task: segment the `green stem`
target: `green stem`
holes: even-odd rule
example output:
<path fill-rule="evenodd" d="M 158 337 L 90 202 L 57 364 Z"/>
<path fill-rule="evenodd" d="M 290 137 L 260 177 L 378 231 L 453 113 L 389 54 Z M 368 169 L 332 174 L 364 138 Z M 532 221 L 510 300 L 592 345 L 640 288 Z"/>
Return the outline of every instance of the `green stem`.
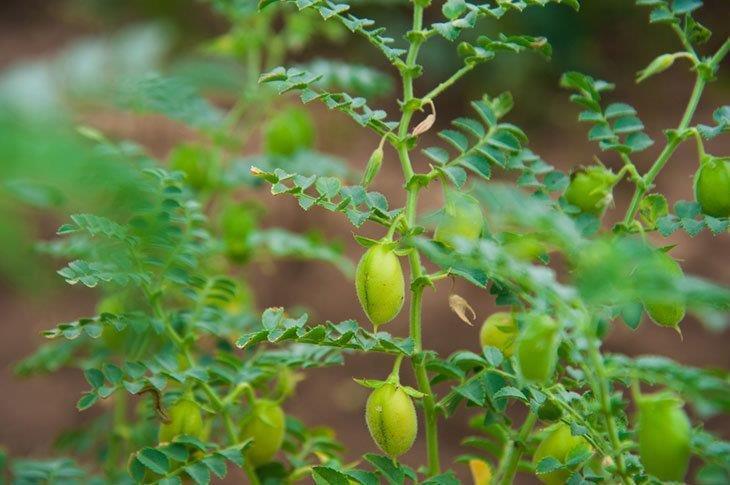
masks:
<path fill-rule="evenodd" d="M 399 354 L 396 358 L 394 363 L 393 368 L 389 377 L 389 381 L 391 379 L 399 383 L 400 382 L 399 375 L 401 365 L 403 358 L 403 354 Z"/>
<path fill-rule="evenodd" d="M 537 420 L 537 414 L 531 411 L 527 416 L 516 437 L 508 442 L 495 477 L 495 482 L 499 485 L 507 485 L 512 484 L 519 464 L 519 461 L 525 448 L 525 442 L 533 428 Z"/>
<path fill-rule="evenodd" d="M 251 485 L 260 485 L 260 482 L 257 476 L 254 468 L 248 460 L 245 460 L 243 468 Z"/>
<path fill-rule="evenodd" d="M 680 39 L 680 41 L 687 51 L 692 55 L 694 59 L 697 59 L 697 55 L 695 50 L 680 27 L 676 23 L 672 23 L 672 28 Z"/>
<path fill-rule="evenodd" d="M 624 224 L 629 225 L 634 218 L 643 197 L 646 192 L 651 186 L 656 177 L 665 165 L 676 149 L 683 140 L 683 137 L 673 137 L 665 146 L 661 153 L 643 179 L 643 185 L 638 185 L 638 183 L 624 220 Z M 678 127 L 677 131 L 684 131 L 689 125 L 694 115 L 707 82 L 708 81 L 703 73 L 699 71 L 689 101 Z M 728 38 L 710 59 L 707 65 L 710 72 L 714 72 L 725 57 L 730 51 L 730 38 Z M 688 49 L 693 54 L 694 52 L 690 45 Z M 684 39 L 683 34 L 679 37 Z"/>
<path fill-rule="evenodd" d="M 115 393 L 114 402 L 112 432 L 109 441 L 104 469 L 108 478 L 115 477 L 119 469 L 119 459 L 123 452 L 122 446 L 126 441 L 124 434 L 126 433 L 126 404 L 127 395 L 124 393 Z"/>
<path fill-rule="evenodd" d="M 412 362 L 419 389 L 425 395 L 423 399 L 427 448 L 427 476 L 437 475 L 440 471 L 436 406 L 422 353 L 422 287 L 412 287 L 409 315 L 409 323 L 410 335 L 414 342 L 416 358 Z M 405 68 L 401 70 L 403 86 L 403 111 L 399 125 L 397 149 L 405 182 L 408 183 L 414 173 L 406 144 L 410 121 L 416 108 L 413 102 L 413 75 L 415 71 L 418 52 L 423 40 L 417 37 L 410 44 L 405 63 Z M 419 186 L 410 186 L 407 190 L 407 197 L 404 215 L 409 228 L 415 225 L 419 190 Z M 423 269 L 418 251 L 414 250 L 409 253 L 409 263 L 412 281 L 423 275 Z M 421 31 L 423 23 L 423 7 L 414 2 L 412 31 Z"/>
<path fill-rule="evenodd" d="M 634 218 L 640 203 L 647 190 L 651 188 L 656 177 L 666 164 L 684 138 L 675 136 L 670 139 L 650 169 L 643 178 L 643 185 L 637 185 L 628 210 L 624 219 L 624 224 L 629 225 Z M 689 101 L 682 118 L 678 126 L 677 131 L 683 131 L 688 127 L 695 112 L 706 83 L 702 76 L 698 75 Z"/>
<path fill-rule="evenodd" d="M 474 68 L 474 64 L 467 64 L 457 71 L 451 76 L 446 80 L 437 86 L 425 96 L 422 99 L 422 104 L 426 104 L 431 101 L 440 94 L 451 86 L 458 80 Z"/>
<path fill-rule="evenodd" d="M 610 404 L 610 391 L 608 378 L 598 344 L 594 342 L 590 345 L 588 351 L 592 369 L 596 374 L 597 378 L 598 388 L 593 391 L 597 393 L 609 438 L 614 455 L 613 458 L 616 464 L 616 470 L 623 484 L 630 485 L 634 483 L 627 471 L 625 466 L 621 444 Z"/>
<path fill-rule="evenodd" d="M 727 54 L 730 53 L 730 37 L 728 37 L 715 54 L 710 61 L 711 66 L 718 67 L 720 63 Z"/>

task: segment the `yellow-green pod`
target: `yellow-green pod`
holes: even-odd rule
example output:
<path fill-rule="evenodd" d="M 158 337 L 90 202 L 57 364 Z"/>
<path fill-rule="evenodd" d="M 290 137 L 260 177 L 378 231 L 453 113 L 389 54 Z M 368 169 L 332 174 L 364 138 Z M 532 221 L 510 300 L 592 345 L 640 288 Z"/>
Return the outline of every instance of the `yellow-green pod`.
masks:
<path fill-rule="evenodd" d="M 536 314 L 527 314 L 525 318 L 525 324 L 518 337 L 516 350 L 517 362 L 517 369 L 522 379 L 528 382 L 537 383 L 545 383 L 553 376 L 557 363 L 560 340 L 559 326 L 555 320 L 548 315 Z"/>
<path fill-rule="evenodd" d="M 376 327 L 390 321 L 397 316 L 402 307 L 405 294 L 405 282 L 399 258 L 387 244 L 377 244 L 370 247 L 361 258 L 356 270 L 356 292 L 361 305 L 369 319 Z"/>
<path fill-rule="evenodd" d="M 471 241 L 477 240 L 480 236 L 484 228 L 484 218 L 480 204 L 473 196 L 454 190 L 448 190 L 446 193 L 445 205 L 440 217 L 437 227 L 434 234 L 434 240 L 446 245 L 450 245 L 459 239 Z"/>
<path fill-rule="evenodd" d="M 565 199 L 572 205 L 578 207 L 582 212 L 592 214 L 598 216 L 602 215 L 605 210 L 612 200 L 612 188 L 617 177 L 608 169 L 602 166 L 591 166 L 575 172 L 571 176 L 570 182 L 564 194 Z"/>
<path fill-rule="evenodd" d="M 386 454 L 394 458 L 408 451 L 412 446 L 416 438 L 418 425 L 415 407 L 410 396 L 397 385 L 387 383 L 372 392 L 367 401 L 366 408 L 366 421 L 368 429 L 377 446 Z"/>
<path fill-rule="evenodd" d="M 580 446 L 590 447 L 585 439 L 579 436 L 573 436 L 569 426 L 563 423 L 559 423 L 550 428 L 549 433 L 538 446 L 533 456 L 533 463 L 535 467 L 546 457 L 551 457 L 556 459 L 562 463 L 565 463 L 568 456 L 574 449 Z M 561 469 L 548 473 L 536 475 L 542 482 L 551 485 L 561 485 L 566 483 L 572 472 L 568 469 Z"/>
<path fill-rule="evenodd" d="M 694 178 L 694 185 L 695 197 L 701 208 L 703 213 L 715 217 L 726 217 L 730 216 L 730 158 L 717 158 L 708 156 L 702 163 Z"/>
<path fill-rule="evenodd" d="M 643 301 L 644 307 L 651 320 L 661 326 L 677 328 L 684 317 L 686 312 L 686 305 L 681 301 L 674 299 L 656 299 L 648 298 Z M 664 252 L 659 252 L 659 258 L 660 264 L 671 274 L 679 276 L 684 275 L 681 266 L 670 256 Z"/>
<path fill-rule="evenodd" d="M 201 145 L 191 144 L 184 144 L 176 147 L 169 155 L 169 161 L 171 168 L 183 172 L 186 176 L 186 181 L 189 186 L 195 190 L 198 191 L 214 188 L 217 183 L 220 176 L 220 171 L 217 159 L 213 151 L 206 147 Z"/>
<path fill-rule="evenodd" d="M 283 444 L 285 433 L 285 415 L 281 407 L 276 402 L 265 399 L 255 400 L 250 414 L 244 423 L 241 435 L 242 439 L 252 438 L 253 442 L 245 452 L 245 457 L 256 467 L 271 461 Z"/>
<path fill-rule="evenodd" d="M 518 332 L 517 326 L 513 314 L 506 312 L 498 312 L 489 316 L 484 322 L 480 331 L 480 342 L 482 347 L 491 346 L 500 350 L 505 357 L 509 358 L 514 354 Z"/>
<path fill-rule="evenodd" d="M 639 455 L 646 472 L 663 481 L 675 481 L 682 482 L 687 471 L 690 457 L 691 424 L 683 408 L 683 402 L 676 396 L 668 391 L 650 395 L 643 395 L 638 401 L 637 437 L 639 448 Z"/>
<path fill-rule="evenodd" d="M 205 430 L 200 407 L 195 401 L 184 398 L 178 401 L 168 409 L 169 422 L 161 425 L 159 431 L 159 442 L 170 442 L 176 437 L 182 435 L 188 435 L 202 440 Z"/>

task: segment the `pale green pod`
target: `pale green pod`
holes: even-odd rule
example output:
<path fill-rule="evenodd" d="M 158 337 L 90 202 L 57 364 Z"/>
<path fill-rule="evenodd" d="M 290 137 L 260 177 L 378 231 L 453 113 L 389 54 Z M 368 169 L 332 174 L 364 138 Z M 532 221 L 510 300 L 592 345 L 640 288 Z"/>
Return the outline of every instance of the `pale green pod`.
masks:
<path fill-rule="evenodd" d="M 558 361 L 558 349 L 560 342 L 560 329 L 558 323 L 548 315 L 530 314 L 525 316 L 525 324 L 518 337 L 516 350 L 517 362 L 517 368 L 520 376 L 526 381 L 534 383 L 546 383 L 553 375 Z"/>
<path fill-rule="evenodd" d="M 199 439 L 203 437 L 204 431 L 204 426 L 200 406 L 194 401 L 187 399 L 181 399 L 171 406 L 168 411 L 169 422 L 161 425 L 159 431 L 159 442 L 170 442 L 176 437 L 182 435 L 188 435 Z"/>
<path fill-rule="evenodd" d="M 638 410 L 637 437 L 639 448 L 639 455 L 646 472 L 663 481 L 682 481 L 687 472 L 690 456 L 691 424 L 682 407 L 682 401 L 670 392 L 665 392 L 656 394 L 641 396 L 637 403 Z"/>
<path fill-rule="evenodd" d="M 590 447 L 584 438 L 577 436 L 573 436 L 569 426 L 563 423 L 558 423 L 552 427 L 550 432 L 537 447 L 533 456 L 533 463 L 536 467 L 540 461 L 547 457 L 551 457 L 556 459 L 562 463 L 565 463 L 568 456 L 574 449 L 580 446 Z M 560 485 L 566 483 L 571 474 L 570 469 L 561 469 L 548 473 L 537 475 L 540 481 L 549 485 Z"/>
<path fill-rule="evenodd" d="M 255 440 L 245 453 L 246 458 L 255 466 L 259 466 L 271 461 L 283 444 L 285 433 L 285 415 L 282 409 L 276 402 L 265 399 L 260 399 L 254 402 L 251 414 L 243 425 L 241 436 L 244 440 L 251 438 Z"/>
<path fill-rule="evenodd" d="M 694 189 L 696 200 L 700 205 L 703 213 L 715 217 L 726 217 L 730 216 L 730 158 L 722 158 L 708 157 L 703 161 L 701 166 L 696 173 L 694 179 Z"/>
<path fill-rule="evenodd" d="M 482 346 L 491 346 L 500 350 L 505 357 L 509 358 L 514 354 L 518 330 L 513 314 L 506 312 L 497 312 L 488 317 L 484 322 L 480 331 L 480 342 Z"/>
<path fill-rule="evenodd" d="M 682 301 L 653 299 L 650 298 L 643 301 L 644 308 L 652 321 L 661 326 L 677 328 L 684 317 L 686 312 L 686 306 Z M 670 272 L 678 276 L 683 275 L 681 267 L 673 258 L 666 253 L 662 252 L 659 255 L 661 264 Z"/>
<path fill-rule="evenodd" d="M 565 199 L 572 205 L 578 207 L 582 212 L 592 214 L 596 216 L 601 216 L 612 200 L 612 188 L 615 183 L 616 177 L 611 171 L 601 166 L 592 166 L 573 173 L 571 177 L 570 183 L 564 194 Z"/>
<path fill-rule="evenodd" d="M 356 289 L 358 298 L 363 309 L 370 320 L 376 327 L 390 321 L 397 316 L 402 307 L 405 294 L 405 282 L 400 262 L 396 254 L 386 244 L 376 244 L 369 248 L 362 257 L 357 267 L 356 274 Z"/>
<path fill-rule="evenodd" d="M 418 425 L 415 407 L 410 396 L 397 385 L 387 383 L 371 393 L 366 404 L 366 422 L 370 433 L 377 446 L 387 455 L 395 458 L 408 451 L 412 446 L 416 438 Z"/>
<path fill-rule="evenodd" d="M 474 241 L 478 239 L 483 231 L 484 227 L 484 218 L 479 201 L 472 196 L 455 190 L 449 190 L 446 194 L 446 202 L 434 234 L 434 240 L 446 245 L 451 245 L 460 238 L 469 241 Z"/>

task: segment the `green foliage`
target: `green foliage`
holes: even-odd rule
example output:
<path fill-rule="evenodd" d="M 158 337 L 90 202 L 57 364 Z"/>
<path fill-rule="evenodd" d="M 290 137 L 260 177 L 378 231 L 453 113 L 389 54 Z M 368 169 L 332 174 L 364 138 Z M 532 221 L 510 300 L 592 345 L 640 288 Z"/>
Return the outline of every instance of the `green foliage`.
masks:
<path fill-rule="evenodd" d="M 102 85 L 119 107 L 138 113 L 153 113 L 184 125 L 195 133 L 195 143 L 173 147 L 166 165 L 132 143 L 111 141 L 92 128 L 50 130 L 48 124 L 0 115 L 0 124 L 19 144 L 0 141 L 0 155 L 15 154 L 4 167 L 0 210 L 18 219 L 13 203 L 57 211 L 70 220 L 37 249 L 64 262 L 58 273 L 68 283 L 97 289 L 102 299 L 93 315 L 56 325 L 42 334 L 51 341 L 16 366 L 17 374 L 30 377 L 67 367 L 82 371 L 88 386 L 76 405 L 81 412 L 95 406 L 99 417 L 59 438 L 59 450 L 79 456 L 90 472 L 68 459 L 11 462 L 9 468 L 17 483 L 208 483 L 226 476 L 229 463 L 241 468 L 253 485 L 311 480 L 318 484 L 459 484 L 456 473 L 440 461 L 438 429 L 457 413 L 473 413 L 474 435 L 463 439 L 471 451 L 456 461 L 485 463 L 494 483 L 512 483 L 520 470 L 549 483 L 652 483 L 662 477 L 685 480 L 683 462 L 673 471 L 656 463 L 655 443 L 625 410 L 642 401 L 641 386 L 660 386 L 688 403 L 700 420 L 730 411 L 727 371 L 692 368 L 660 356 L 631 357 L 601 352 L 602 342 L 618 319 L 634 330 L 643 322 L 643 304 L 679 305 L 717 330 L 728 327 L 730 289 L 683 273 L 670 252 L 643 236 L 654 231 L 666 236 L 681 228 L 693 236 L 706 226 L 717 236 L 727 233 L 728 220 L 701 203 L 678 201 L 670 204 L 654 181 L 681 143 L 694 139 L 700 163 L 726 159 L 706 152 L 704 141 L 725 135 L 730 125 L 727 105 L 715 110 L 712 125 L 692 124 L 705 85 L 713 81 L 730 47 L 730 40 L 705 57 L 697 54 L 710 32 L 692 18 L 701 0 L 637 0 L 651 9 L 650 21 L 667 24 L 678 35 L 682 51 L 660 55 L 639 73 L 639 81 L 658 75 L 680 59 L 690 60 L 696 81 L 680 123 L 667 131 L 660 153 L 643 175 L 632 157 L 644 156 L 653 143 L 633 106 L 603 99 L 614 85 L 572 71 L 560 80 L 583 110 L 578 119 L 591 125 L 587 138 L 618 157 L 623 166 L 616 175 L 599 166 L 574 170 L 572 179 L 529 150 L 527 133 L 505 120 L 514 103 L 511 94 L 487 95 L 472 103 L 473 116 L 457 118 L 431 139 L 427 134 L 438 123 L 438 97 L 479 64 L 503 52 L 552 54 L 547 38 L 528 35 L 475 36 L 457 46 L 464 65 L 429 91 L 417 96 L 414 80 L 430 67 L 419 64 L 419 55 L 436 36 L 454 42 L 486 16 L 493 19 L 554 3 L 578 7 L 577 0 L 502 0 L 481 5 L 455 0 L 439 5 L 444 18 L 423 11 L 436 6 L 425 0 L 411 2 L 412 25 L 400 45 L 371 19 L 357 17 L 349 3 L 324 0 L 262 0 L 257 10 L 251 2 L 212 0 L 210 5 L 230 22 L 230 30 L 202 46 L 211 72 L 137 70 Z M 377 240 L 356 233 L 355 240 L 371 252 L 382 245 L 397 268 L 406 258 L 409 266 L 408 335 L 364 329 L 354 320 L 310 324 L 306 308 L 290 316 L 283 308 L 258 309 L 240 267 L 290 258 L 333 264 L 349 279 L 354 269 L 339 243 L 266 224 L 260 185 L 294 197 L 305 211 L 315 206 L 345 215 L 357 230 L 370 221 L 385 232 Z M 414 369 L 415 387 L 397 386 L 399 404 L 380 397 L 369 407 L 367 421 L 377 445 L 394 457 L 370 454 L 350 463 L 331 429 L 308 426 L 283 411 L 300 378 L 298 370 L 340 365 L 355 351 L 394 360 L 392 374 L 355 380 L 377 391 L 396 389 L 403 361 Z M 442 357 L 423 339 L 425 287 L 459 276 L 508 309 L 516 348 L 485 338 L 478 352 L 462 349 Z M 296 90 L 304 103 L 318 100 L 382 137 L 362 178 L 339 161 L 313 150 L 316 128 L 307 111 L 275 100 Z M 275 67 L 320 36 L 336 42 L 345 29 L 360 35 L 396 68 L 401 86 L 398 120 L 369 104 L 392 89 L 391 78 L 365 67 L 327 60 L 303 61 L 296 67 Z M 679 456 L 690 452 L 702 461 L 696 483 L 724 483 L 730 474 L 729 445 L 698 426 L 691 431 L 677 398 L 673 410 L 681 419 Z M 394 152 L 402 169 L 403 207 L 366 188 Z M 635 190 L 622 221 L 609 230 L 600 223 L 614 184 L 630 182 Z M 114 174 L 114 201 L 102 206 L 84 174 L 97 162 Z M 411 468 L 393 458 L 410 448 L 414 434 L 412 397 L 421 403 L 417 421 L 426 446 L 422 466 Z M 372 267 L 358 276 L 369 305 L 385 304 L 389 319 L 399 312 L 382 295 Z M 447 199 L 435 217 L 421 217 L 418 197 L 438 183 Z M 606 176 L 596 193 L 588 184 L 587 204 L 581 204 L 570 181 L 588 172 Z M 209 100 L 206 75 L 226 81 L 229 104 Z M 179 435 L 180 401 L 194 409 L 192 436 Z M 476 231 L 444 230 L 444 216 L 475 220 Z M 451 293 L 448 304 L 463 320 L 475 313 L 463 297 Z M 266 153 L 240 155 L 254 134 L 263 136 Z M 71 163 L 68 174 L 42 170 L 55 155 Z M 56 107 L 63 90 L 53 85 L 45 101 Z M 415 171 L 417 152 L 431 163 L 426 172 Z M 525 408 L 526 417 L 517 421 L 509 408 Z M 416 150 L 423 139 L 446 143 Z M 468 210 L 452 202 L 457 195 L 469 200 Z M 426 109 L 424 119 L 412 127 L 414 117 Z M 408 419 L 406 434 L 394 433 Z M 48 129 L 47 144 L 36 143 Z"/>
<path fill-rule="evenodd" d="M 328 108 L 342 111 L 350 116 L 361 126 L 367 126 L 382 134 L 391 130 L 396 126 L 394 122 L 385 121 L 387 114 L 381 110 L 373 110 L 366 104 L 366 100 L 361 97 L 355 97 L 343 92 L 337 92 L 317 91 L 317 87 L 324 75 L 320 74 L 316 75 L 299 68 L 292 68 L 286 69 L 279 67 L 262 75 L 258 82 L 267 83 L 273 83 L 274 88 L 281 94 L 293 91 L 301 91 L 300 97 L 304 103 L 320 99 Z"/>

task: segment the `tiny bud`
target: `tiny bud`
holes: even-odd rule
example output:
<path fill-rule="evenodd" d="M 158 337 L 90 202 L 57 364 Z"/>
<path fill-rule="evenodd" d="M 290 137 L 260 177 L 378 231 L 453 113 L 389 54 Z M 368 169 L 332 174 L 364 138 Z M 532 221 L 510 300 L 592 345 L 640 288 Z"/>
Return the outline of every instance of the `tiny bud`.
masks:
<path fill-rule="evenodd" d="M 381 168 L 384 155 L 384 151 L 381 143 L 372 153 L 369 159 L 363 174 L 363 177 L 361 183 L 362 187 L 368 187 L 369 185 L 376 176 Z"/>
<path fill-rule="evenodd" d="M 647 67 L 637 73 L 637 77 L 636 82 L 639 83 L 651 76 L 659 73 L 671 67 L 674 62 L 676 56 L 673 54 L 663 54 L 654 59 Z"/>

